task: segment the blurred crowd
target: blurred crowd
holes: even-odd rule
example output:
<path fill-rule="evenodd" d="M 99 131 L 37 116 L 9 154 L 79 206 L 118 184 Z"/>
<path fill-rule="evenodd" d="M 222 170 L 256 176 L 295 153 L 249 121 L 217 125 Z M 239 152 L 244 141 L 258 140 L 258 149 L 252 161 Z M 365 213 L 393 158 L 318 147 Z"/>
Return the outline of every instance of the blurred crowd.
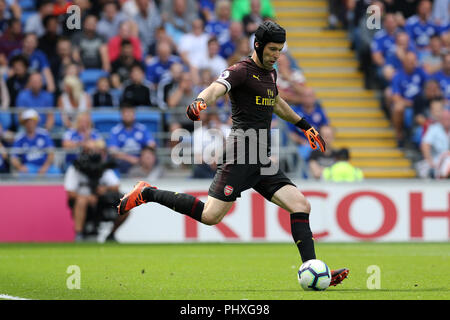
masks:
<path fill-rule="evenodd" d="M 340 28 L 347 29 L 351 40 L 360 62 L 360 70 L 364 72 L 366 88 L 379 90 L 383 108 L 392 124 L 399 147 L 411 151 L 417 151 L 416 166 L 419 177 L 446 178 L 450 177 L 450 20 L 450 0 L 380 0 L 329 0 L 330 6 L 329 24 L 331 29 Z M 374 14 L 379 14 L 380 26 L 375 28 Z"/>
<path fill-rule="evenodd" d="M 230 65 L 248 56 L 253 46 L 251 37 L 261 21 L 275 17 L 269 0 L 218 1 L 176 0 L 161 1 L 147 0 L 100 1 L 77 0 L 0 0 L 0 173 L 13 173 L 21 175 L 48 175 L 64 173 L 83 150 L 93 141 L 102 141 L 106 155 L 117 161 L 116 173 L 120 175 L 134 175 L 152 172 L 162 174 L 164 170 L 157 170 L 156 152 L 158 147 L 166 146 L 167 141 L 158 137 L 161 132 L 170 134 L 174 129 L 183 128 L 193 132 L 193 125 L 184 114 L 185 108 L 203 89 L 213 81 Z M 210 115 L 204 121 L 214 125 L 229 125 L 229 101 L 223 98 L 214 106 L 208 106 L 212 112 L 221 114 L 217 124 Z M 62 148 L 66 153 L 62 160 L 55 161 L 54 148 Z M 159 116 L 149 117 L 146 111 L 155 111 Z"/>
<path fill-rule="evenodd" d="M 184 114 L 186 106 L 227 67 L 247 57 L 253 49 L 254 31 L 263 20 L 276 18 L 271 0 L 123 0 L 119 1 L 103 0 L 0 0 L 0 173 L 12 173 L 16 176 L 48 176 L 64 174 L 82 154 L 97 150 L 102 159 L 113 159 L 115 175 L 155 179 L 168 171 L 159 164 L 159 149 L 172 148 L 178 142 L 168 139 L 174 130 L 182 128 L 196 134 L 193 124 Z M 367 87 L 374 85 L 384 92 L 383 102 L 393 123 L 400 146 L 411 142 L 423 151 L 423 175 L 445 176 L 448 150 L 448 110 L 450 65 L 450 43 L 448 1 L 409 1 L 329 0 L 329 29 L 346 28 L 366 76 Z M 294 109 L 327 137 L 329 147 L 326 155 L 312 151 L 303 134 L 293 125 L 281 131 L 281 145 L 296 145 L 297 161 L 307 163 L 304 177 L 325 178 L 326 168 L 349 157 L 348 151 L 333 149 L 334 131 L 325 112 L 297 62 L 292 57 L 286 45 L 277 64 L 279 93 Z M 215 128 L 227 133 L 231 124 L 228 97 L 223 97 L 202 118 L 204 128 Z M 366 9 L 371 5 L 379 6 L 382 17 L 381 30 L 368 30 Z M 215 172 L 215 163 L 192 166 L 192 178 L 211 178 Z M 273 127 L 284 129 L 283 125 L 274 118 Z M 54 150 L 63 150 L 62 156 Z"/>
<path fill-rule="evenodd" d="M 202 90 L 212 82 L 229 66 L 249 56 L 253 49 L 254 33 L 262 20 L 275 18 L 271 0 L 219 0 L 215 1 L 179 0 L 156 1 L 148 0 L 102 1 L 0 0 L 0 90 L 0 173 L 11 173 L 20 177 L 61 175 L 66 172 L 82 154 L 92 152 L 92 145 L 100 146 L 102 158 L 115 160 L 115 175 L 156 179 L 163 175 L 167 168 L 159 165 L 158 149 L 172 148 L 179 142 L 168 139 L 174 130 L 182 128 L 198 136 L 203 129 L 220 129 L 226 137 L 231 125 L 228 96 L 221 99 L 202 116 L 203 127 L 195 132 L 193 123 L 185 117 L 185 109 Z M 318 128 L 329 123 L 312 89 L 308 87 L 302 71 L 285 46 L 277 67 L 279 71 L 278 84 L 281 94 L 296 110 Z M 283 146 L 293 142 L 298 146 L 300 161 L 309 159 L 310 147 L 303 134 L 294 125 L 282 139 Z M 214 162 L 192 165 L 192 178 L 213 178 L 216 166 Z M 274 120 L 274 128 L 281 124 Z M 54 150 L 63 150 L 63 156 Z"/>

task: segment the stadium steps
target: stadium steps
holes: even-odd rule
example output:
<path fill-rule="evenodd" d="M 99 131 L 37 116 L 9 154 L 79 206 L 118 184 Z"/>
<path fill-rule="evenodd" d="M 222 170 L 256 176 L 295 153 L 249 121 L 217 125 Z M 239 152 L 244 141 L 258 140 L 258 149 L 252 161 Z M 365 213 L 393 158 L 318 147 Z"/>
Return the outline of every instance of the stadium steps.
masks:
<path fill-rule="evenodd" d="M 353 164 L 362 169 L 366 178 L 410 178 L 416 176 L 410 160 L 406 158 L 404 153 L 398 150 L 393 129 L 381 110 L 376 91 L 364 89 L 364 82 L 362 73 L 358 69 L 358 62 L 350 47 L 347 32 L 342 30 L 327 30 L 328 7 L 327 0 L 272 0 L 278 22 L 287 29 L 287 42 L 290 53 L 297 60 L 305 75 L 308 85 L 314 88 L 333 125 L 336 129 L 336 147 L 346 147 L 350 149 Z"/>

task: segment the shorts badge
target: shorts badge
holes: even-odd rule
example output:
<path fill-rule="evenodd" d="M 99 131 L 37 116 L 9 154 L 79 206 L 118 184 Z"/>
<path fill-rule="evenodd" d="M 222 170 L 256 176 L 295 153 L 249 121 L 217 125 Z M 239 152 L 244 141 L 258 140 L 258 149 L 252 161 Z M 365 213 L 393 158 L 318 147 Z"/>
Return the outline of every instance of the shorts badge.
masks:
<path fill-rule="evenodd" d="M 224 188 L 224 192 L 225 196 L 229 196 L 231 195 L 233 191 L 233 187 L 229 185 L 226 185 Z"/>

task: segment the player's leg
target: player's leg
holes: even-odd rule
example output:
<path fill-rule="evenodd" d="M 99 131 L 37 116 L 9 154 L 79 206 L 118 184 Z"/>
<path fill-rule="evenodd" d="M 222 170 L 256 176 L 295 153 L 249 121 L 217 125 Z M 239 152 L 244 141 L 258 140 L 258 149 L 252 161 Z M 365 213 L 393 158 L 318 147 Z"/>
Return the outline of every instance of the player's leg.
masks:
<path fill-rule="evenodd" d="M 315 252 L 313 235 L 310 228 L 309 219 L 311 207 L 308 201 L 298 188 L 292 185 L 285 185 L 276 191 L 270 200 L 290 213 L 291 227 L 291 233 L 300 253 L 303 262 L 316 258 Z M 335 286 L 344 280 L 348 276 L 349 270 L 345 268 L 335 270 L 331 270 L 332 280 L 331 278 L 330 286 Z"/>
<path fill-rule="evenodd" d="M 310 227 L 309 220 L 309 216 L 311 209 L 309 202 L 296 186 L 290 184 L 286 184 L 275 192 L 270 200 L 290 213 L 291 231 L 294 241 L 298 248 L 303 262 L 316 258 L 313 237 Z"/>
<path fill-rule="evenodd" d="M 208 225 L 213 225 L 219 223 L 232 206 L 234 201 L 223 201 L 210 196 L 209 195 L 206 203 L 189 194 L 158 189 L 145 182 L 141 181 L 135 186 L 133 190 L 122 198 L 118 207 L 118 211 L 120 215 L 126 214 L 131 209 L 144 203 L 155 202 L 165 206 L 177 212 L 188 216 L 198 221 Z"/>

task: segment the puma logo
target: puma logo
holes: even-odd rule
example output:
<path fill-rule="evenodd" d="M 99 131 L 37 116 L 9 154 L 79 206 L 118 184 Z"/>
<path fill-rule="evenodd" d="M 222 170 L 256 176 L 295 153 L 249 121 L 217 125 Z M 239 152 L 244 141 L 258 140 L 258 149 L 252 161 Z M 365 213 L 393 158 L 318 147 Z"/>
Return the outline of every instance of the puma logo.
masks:
<path fill-rule="evenodd" d="M 253 75 L 253 77 L 259 81 L 260 81 L 259 76 Z"/>

